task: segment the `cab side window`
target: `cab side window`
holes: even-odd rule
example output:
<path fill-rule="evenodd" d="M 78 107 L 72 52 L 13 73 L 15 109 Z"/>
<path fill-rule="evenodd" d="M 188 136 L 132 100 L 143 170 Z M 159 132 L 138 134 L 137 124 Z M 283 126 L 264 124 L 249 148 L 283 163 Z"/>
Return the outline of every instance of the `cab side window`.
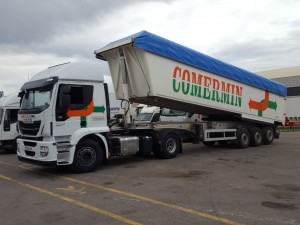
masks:
<path fill-rule="evenodd" d="M 11 124 L 16 123 L 18 120 L 18 109 L 10 109 L 10 118 Z"/>
<path fill-rule="evenodd" d="M 70 92 L 70 109 L 73 110 L 80 110 L 84 109 L 91 103 L 93 96 L 93 86 L 91 85 L 81 85 L 83 86 L 75 85 L 71 85 Z"/>
<path fill-rule="evenodd" d="M 84 92 L 85 86 L 71 86 L 70 89 L 70 109 L 73 110 L 77 110 L 82 109 L 90 103 L 85 102 L 84 99 Z"/>
<path fill-rule="evenodd" d="M 67 114 L 68 110 L 83 110 L 87 108 L 87 107 L 91 102 L 93 98 L 93 86 L 91 85 L 75 85 L 61 84 L 59 87 L 57 103 L 56 104 L 56 120 L 59 121 L 64 121 L 68 118 L 66 114 Z M 69 100 L 69 104 L 63 104 L 62 101 L 64 101 L 63 96 L 66 96 L 67 95 Z M 61 93 L 63 92 L 64 94 Z"/>
<path fill-rule="evenodd" d="M 4 120 L 7 121 L 11 122 L 9 123 L 11 124 L 16 123 L 18 119 L 18 109 L 7 109 L 6 111 Z"/>

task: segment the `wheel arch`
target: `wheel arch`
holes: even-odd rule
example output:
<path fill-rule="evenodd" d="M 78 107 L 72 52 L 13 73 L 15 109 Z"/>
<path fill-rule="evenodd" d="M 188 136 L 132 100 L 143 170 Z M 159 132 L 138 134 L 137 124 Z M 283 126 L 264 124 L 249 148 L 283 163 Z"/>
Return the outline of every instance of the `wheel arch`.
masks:
<path fill-rule="evenodd" d="M 82 140 L 86 140 L 88 139 L 96 141 L 100 146 L 102 150 L 103 148 L 103 158 L 106 159 L 108 158 L 108 147 L 106 139 L 104 135 L 100 134 L 89 134 L 87 135 L 82 137 L 77 143 L 77 144 L 81 142 Z"/>
<path fill-rule="evenodd" d="M 91 131 L 89 129 L 85 128 L 84 129 L 76 130 L 78 131 L 74 132 L 70 139 L 70 144 L 74 146 L 75 146 L 82 140 L 86 139 L 90 139 L 96 141 L 100 146 L 105 154 L 104 157 L 104 159 L 108 158 L 108 147 L 107 142 L 105 136 L 101 133 L 103 133 L 103 130 L 96 133 L 91 133 Z"/>

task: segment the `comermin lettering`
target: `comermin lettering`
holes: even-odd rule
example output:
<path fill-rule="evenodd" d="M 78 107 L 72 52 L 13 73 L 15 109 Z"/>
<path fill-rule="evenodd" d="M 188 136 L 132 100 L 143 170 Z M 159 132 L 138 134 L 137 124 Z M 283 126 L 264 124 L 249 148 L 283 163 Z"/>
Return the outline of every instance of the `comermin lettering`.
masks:
<path fill-rule="evenodd" d="M 243 88 L 233 83 L 223 81 L 192 71 L 177 66 L 174 68 L 173 75 L 173 82 L 172 84 L 174 93 L 183 93 L 184 95 L 188 95 L 204 99 L 238 107 L 241 107 L 242 101 Z"/>

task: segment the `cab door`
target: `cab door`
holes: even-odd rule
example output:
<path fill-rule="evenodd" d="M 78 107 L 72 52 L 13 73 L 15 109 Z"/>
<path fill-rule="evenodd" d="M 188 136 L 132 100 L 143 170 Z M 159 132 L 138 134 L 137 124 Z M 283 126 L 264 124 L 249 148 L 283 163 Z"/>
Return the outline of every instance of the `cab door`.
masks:
<path fill-rule="evenodd" d="M 5 112 L 2 129 L 2 140 L 11 140 L 15 139 L 18 135 L 18 133 L 16 127 L 18 116 L 18 110 L 20 109 L 6 109 Z"/>
<path fill-rule="evenodd" d="M 53 130 L 54 136 L 67 136 L 71 135 L 76 131 L 81 128 L 86 128 L 88 124 L 87 125 L 86 116 L 90 113 L 89 111 L 93 110 L 93 85 L 68 84 L 60 84 L 59 86 L 57 99 L 55 113 L 55 120 Z"/>

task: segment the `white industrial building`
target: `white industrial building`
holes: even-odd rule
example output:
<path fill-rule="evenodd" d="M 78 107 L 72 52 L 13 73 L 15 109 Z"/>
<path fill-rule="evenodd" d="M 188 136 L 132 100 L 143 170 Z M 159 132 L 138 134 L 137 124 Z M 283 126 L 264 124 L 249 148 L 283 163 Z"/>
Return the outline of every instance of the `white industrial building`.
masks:
<path fill-rule="evenodd" d="M 300 121 L 300 66 L 295 67 L 286 68 L 271 70 L 256 72 L 258 74 L 265 77 L 276 81 L 286 85 L 287 87 L 286 109 L 286 116 L 291 120 L 296 120 Z"/>

